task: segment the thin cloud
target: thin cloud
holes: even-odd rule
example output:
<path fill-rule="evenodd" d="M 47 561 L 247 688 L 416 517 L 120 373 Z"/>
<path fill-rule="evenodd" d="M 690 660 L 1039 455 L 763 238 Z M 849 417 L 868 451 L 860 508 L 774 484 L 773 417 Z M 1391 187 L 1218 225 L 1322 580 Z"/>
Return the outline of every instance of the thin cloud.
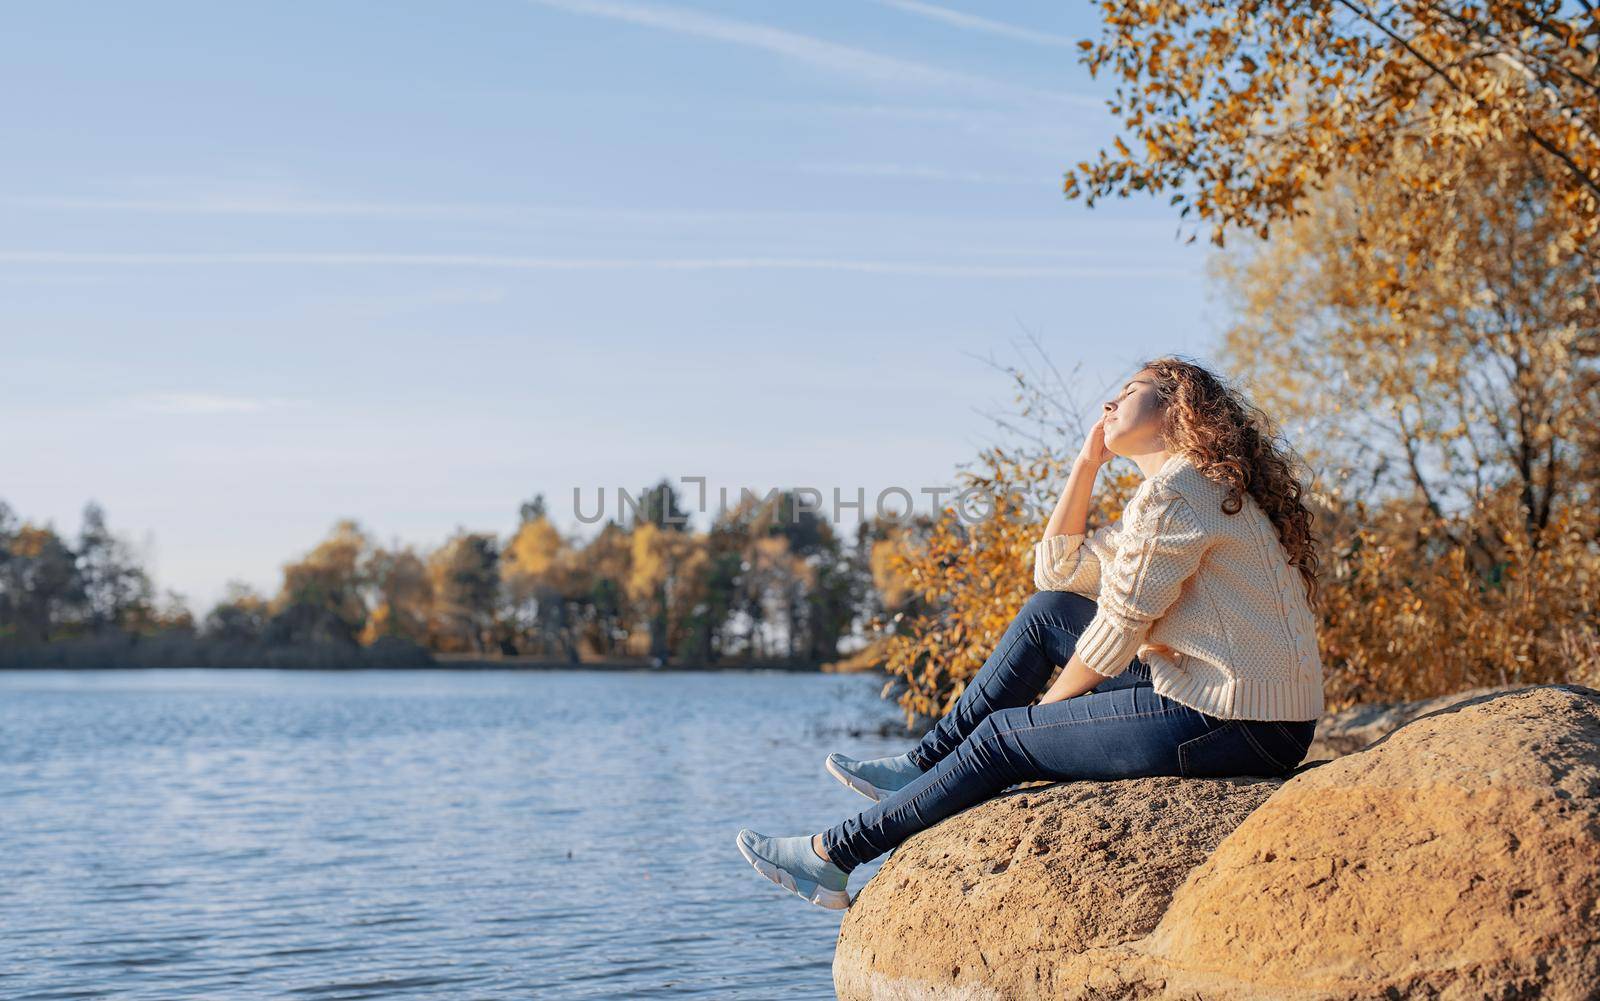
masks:
<path fill-rule="evenodd" d="M 882 83 L 951 89 L 1009 97 L 1023 96 L 1054 102 L 1072 98 L 878 53 L 794 32 L 677 7 L 638 4 L 619 0 L 528 0 L 534 4 L 579 15 L 605 18 L 774 53 L 836 74 Z"/>
<path fill-rule="evenodd" d="M 147 197 L 41 196 L 2 197 L 0 204 L 31 210 L 145 213 L 183 215 L 213 215 L 404 218 L 409 217 L 440 217 L 504 219 L 513 216 L 552 218 L 651 218 L 703 220 L 719 213 L 676 210 L 629 209 L 606 206 L 591 207 L 507 202 L 377 202 L 334 198 L 328 199 L 246 195 Z M 720 213 L 729 216 L 747 213 Z"/>
<path fill-rule="evenodd" d="M 297 401 L 272 397 L 253 397 L 208 393 L 161 393 L 135 397 L 131 401 L 135 409 L 147 413 L 184 416 L 255 413 L 299 405 Z"/>
<path fill-rule="evenodd" d="M 43 266 L 275 266 L 340 267 L 356 266 L 462 268 L 532 271 L 604 271 L 627 270 L 710 271 L 770 270 L 839 272 L 869 274 L 988 278 L 1040 278 L 1191 277 L 1195 272 L 1184 268 L 1120 267 L 1065 267 L 1058 265 L 990 265 L 917 261 L 884 261 L 832 258 L 736 257 L 702 258 L 554 258 L 490 255 L 436 254 L 310 253 L 114 253 L 37 251 L 0 252 L 0 264 Z"/>
<path fill-rule="evenodd" d="M 112 211 L 184 214 L 299 216 L 437 217 L 474 214 L 493 215 L 503 210 L 501 206 L 461 203 L 390 203 L 269 197 L 206 196 L 169 198 L 120 198 L 26 196 L 1 199 L 4 204 L 22 208 L 79 211 Z"/>
<path fill-rule="evenodd" d="M 864 210 L 830 213 L 824 210 L 743 209 L 669 209 L 604 206 L 554 205 L 531 203 L 364 202 L 339 200 L 305 200 L 182 198 L 145 199 L 62 196 L 0 197 L 0 205 L 59 212 L 124 212 L 137 214 L 344 217 L 348 216 L 480 218 L 503 222 L 513 219 L 552 219 L 655 223 L 780 222 L 834 218 L 858 220 L 865 217 L 899 218 L 908 213 Z M 931 220 L 963 218 L 959 216 L 924 213 L 918 217 Z"/>
<path fill-rule="evenodd" d="M 882 118 L 962 126 L 971 129 L 1009 130 L 1018 127 L 1013 120 L 1006 119 L 988 110 L 960 107 L 871 103 L 807 102 L 794 101 L 779 102 L 762 102 L 758 114 L 769 114 L 773 109 L 785 113 L 803 113 L 840 116 Z M 1090 98 L 1083 98 L 1103 110 L 1106 102 Z"/>
<path fill-rule="evenodd" d="M 967 183 L 983 185 L 1059 186 L 1058 176 L 1033 177 L 959 170 L 919 165 L 872 163 L 816 163 L 800 165 L 799 169 L 806 172 L 834 175 Z"/>
<path fill-rule="evenodd" d="M 1030 43 L 1058 47 L 1074 46 L 1077 40 L 993 20 L 914 0 L 877 0 L 881 4 L 926 18 L 942 22 L 962 29 L 986 33 Z"/>

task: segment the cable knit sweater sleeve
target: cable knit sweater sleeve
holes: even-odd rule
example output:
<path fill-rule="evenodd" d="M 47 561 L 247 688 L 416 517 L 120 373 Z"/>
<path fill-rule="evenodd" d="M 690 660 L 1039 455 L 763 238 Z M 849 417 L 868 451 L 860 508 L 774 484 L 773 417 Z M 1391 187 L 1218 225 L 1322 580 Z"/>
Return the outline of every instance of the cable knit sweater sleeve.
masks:
<path fill-rule="evenodd" d="M 1114 553 L 1122 526 L 1120 517 L 1110 525 L 1100 527 L 1089 533 L 1067 533 L 1048 537 L 1035 544 L 1033 555 L 1034 563 L 1034 581 L 1037 590 L 1054 590 L 1074 592 L 1093 597 L 1098 595 L 1101 581 L 1102 553 L 1108 557 Z"/>
<path fill-rule="evenodd" d="M 1077 639 L 1076 654 L 1091 670 L 1108 677 L 1118 675 L 1128 667 L 1151 627 L 1177 599 L 1185 582 L 1195 574 L 1210 542 L 1188 500 L 1164 484 L 1147 497 L 1120 538 L 1113 560 L 1102 566 L 1097 612 Z"/>

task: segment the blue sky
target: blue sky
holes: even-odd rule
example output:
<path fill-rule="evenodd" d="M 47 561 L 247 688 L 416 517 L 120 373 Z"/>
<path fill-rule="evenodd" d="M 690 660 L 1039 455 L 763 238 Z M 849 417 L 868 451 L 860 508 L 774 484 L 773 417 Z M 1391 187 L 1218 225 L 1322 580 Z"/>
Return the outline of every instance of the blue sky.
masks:
<path fill-rule="evenodd" d="M 0 288 L 0 496 L 23 515 L 75 533 L 84 501 L 100 500 L 116 529 L 142 548 L 158 580 L 204 611 L 231 577 L 274 591 L 281 564 L 315 544 L 339 517 L 355 517 L 379 538 L 433 546 L 458 527 L 508 533 L 522 499 L 545 492 L 559 522 L 577 529 L 570 495 L 696 475 L 731 491 L 802 485 L 853 492 L 953 483 L 956 466 L 1001 436 L 985 412 L 1006 407 L 1012 390 L 979 356 L 1017 363 L 1022 330 L 1034 331 L 1063 372 L 1082 363 L 1084 410 L 1092 410 L 1143 355 L 1174 351 L 1205 358 L 1222 321 L 1204 283 L 1205 236 L 1186 246 L 1164 198 L 1082 205 L 1060 195 L 1061 172 L 1110 139 L 1109 82 L 1090 78 L 1072 44 L 1099 33 L 1091 4 L 863 2 L 658 4 L 626 0 L 475 3 L 35 4 L 12 8 L 1 47 Z"/>

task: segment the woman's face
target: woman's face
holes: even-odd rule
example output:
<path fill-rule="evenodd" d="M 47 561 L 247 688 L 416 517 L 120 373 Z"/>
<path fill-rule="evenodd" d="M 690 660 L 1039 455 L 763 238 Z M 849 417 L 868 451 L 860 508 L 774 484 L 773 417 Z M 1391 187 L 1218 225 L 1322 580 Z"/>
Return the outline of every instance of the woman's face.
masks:
<path fill-rule="evenodd" d="M 1104 405 L 1105 417 L 1103 429 L 1106 446 L 1114 454 L 1125 457 L 1157 451 L 1164 447 L 1163 430 L 1164 405 L 1156 393 L 1155 374 L 1149 370 L 1143 370 L 1132 377 L 1115 398 Z"/>

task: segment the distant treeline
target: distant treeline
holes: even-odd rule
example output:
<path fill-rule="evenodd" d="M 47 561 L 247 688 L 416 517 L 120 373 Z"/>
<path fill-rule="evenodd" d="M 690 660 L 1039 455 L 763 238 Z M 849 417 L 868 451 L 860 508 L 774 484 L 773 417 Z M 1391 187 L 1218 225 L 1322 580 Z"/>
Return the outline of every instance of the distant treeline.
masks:
<path fill-rule="evenodd" d="M 339 520 L 326 539 L 283 568 L 281 585 L 270 597 L 234 580 L 223 598 L 196 623 L 182 595 L 158 589 L 127 543 L 109 530 L 103 507 L 90 501 L 75 539 L 19 517 L 0 501 L 0 667 L 410 667 L 435 665 L 434 653 L 532 657 L 568 663 L 638 657 L 689 666 L 737 663 L 820 666 L 839 657 L 841 639 L 896 608 L 908 591 L 884 575 L 884 550 L 908 537 L 904 523 L 863 522 L 849 545 L 791 491 L 745 500 L 702 532 L 689 529 L 676 489 L 665 479 L 647 491 L 626 525 L 611 519 L 587 541 L 568 538 L 551 523 L 542 495 L 522 505 L 510 536 L 460 530 L 431 551 L 378 543 L 353 520 Z"/>

